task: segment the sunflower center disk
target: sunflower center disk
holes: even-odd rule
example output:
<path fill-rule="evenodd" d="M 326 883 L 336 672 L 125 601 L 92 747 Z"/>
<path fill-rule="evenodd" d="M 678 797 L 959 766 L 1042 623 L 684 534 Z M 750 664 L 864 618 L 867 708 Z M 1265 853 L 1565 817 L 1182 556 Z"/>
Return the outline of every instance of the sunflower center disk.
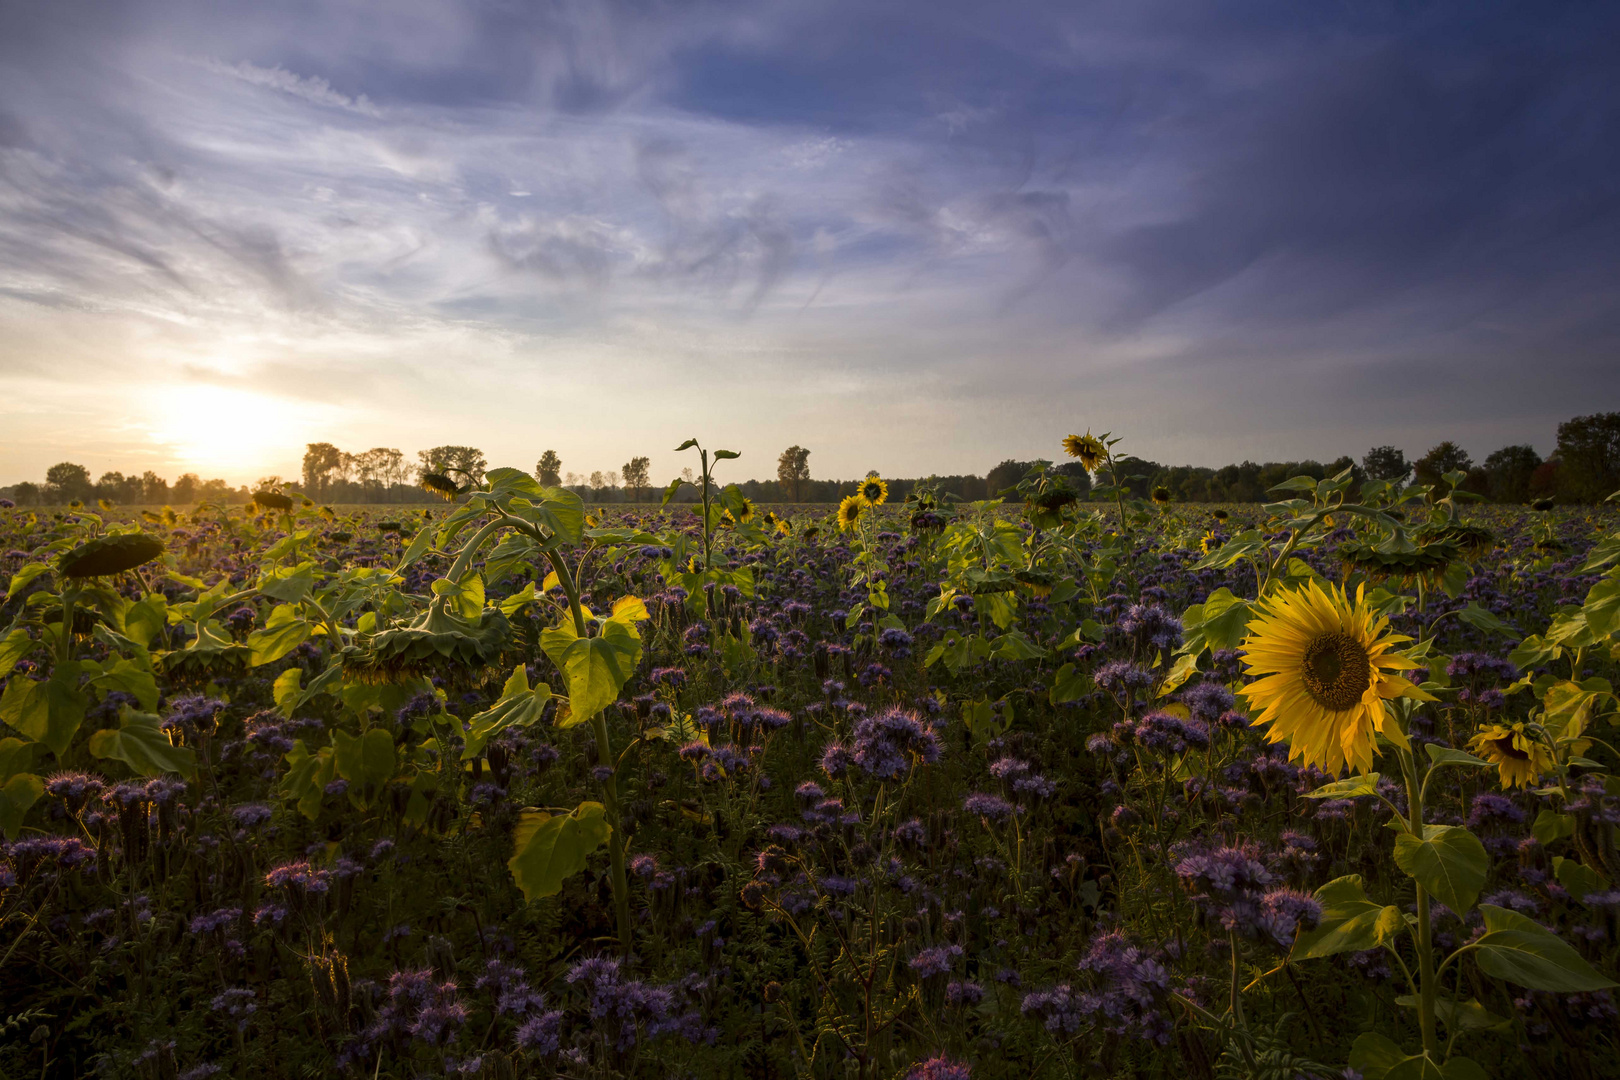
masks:
<path fill-rule="evenodd" d="M 1494 741 L 1495 748 L 1503 757 L 1519 761 L 1530 761 L 1530 755 L 1518 749 L 1515 745 L 1514 737 L 1510 735 Z"/>
<path fill-rule="evenodd" d="M 1303 667 L 1303 682 L 1310 695 L 1327 710 L 1337 712 L 1349 710 L 1359 703 L 1370 684 L 1370 657 L 1361 643 L 1349 635 L 1335 632 L 1319 636 L 1310 643 L 1305 651 Z"/>

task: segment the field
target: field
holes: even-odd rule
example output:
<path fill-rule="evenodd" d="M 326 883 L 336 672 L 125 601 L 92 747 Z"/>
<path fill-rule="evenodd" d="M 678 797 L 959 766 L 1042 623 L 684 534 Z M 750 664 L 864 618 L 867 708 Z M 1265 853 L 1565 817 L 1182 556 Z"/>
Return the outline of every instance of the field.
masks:
<path fill-rule="evenodd" d="M 1615 695 L 1620 639 L 1620 517 L 1614 504 L 1545 508 L 1476 505 L 1436 489 L 1301 479 L 1263 506 L 1156 505 L 1115 492 L 1085 503 L 1037 469 L 1006 503 L 952 504 L 921 490 L 899 505 L 876 485 L 839 507 L 755 507 L 718 486 L 699 505 L 591 507 L 514 469 L 427 506 L 327 507 L 276 494 L 243 508 L 0 510 L 0 822 L 6 838 L 0 869 L 0 1069 L 5 1076 L 204 1077 L 966 1077 L 1481 1077 L 1618 1077 Z"/>

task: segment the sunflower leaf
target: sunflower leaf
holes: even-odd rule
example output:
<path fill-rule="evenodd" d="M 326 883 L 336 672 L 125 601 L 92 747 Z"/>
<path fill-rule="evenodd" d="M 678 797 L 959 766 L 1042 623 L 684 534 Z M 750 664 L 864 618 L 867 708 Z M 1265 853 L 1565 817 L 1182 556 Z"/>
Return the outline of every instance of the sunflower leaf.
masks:
<path fill-rule="evenodd" d="M 1422 839 L 1410 833 L 1401 833 L 1395 837 L 1394 856 L 1397 866 L 1460 916 L 1472 907 L 1488 875 L 1490 859 L 1482 843 L 1467 829 L 1457 826 L 1437 826 L 1432 829 L 1426 828 Z"/>
<path fill-rule="evenodd" d="M 1505 908 L 1487 904 L 1479 906 L 1487 932 L 1474 943 L 1479 968 L 1487 974 L 1528 988 L 1561 993 L 1578 993 L 1609 989 L 1617 985 L 1589 965 L 1567 942 L 1531 919 Z"/>

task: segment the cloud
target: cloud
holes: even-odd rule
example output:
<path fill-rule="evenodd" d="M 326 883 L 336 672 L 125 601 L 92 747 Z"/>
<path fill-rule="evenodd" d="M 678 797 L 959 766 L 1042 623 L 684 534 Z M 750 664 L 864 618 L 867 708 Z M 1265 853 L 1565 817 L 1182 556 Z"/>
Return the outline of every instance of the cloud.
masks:
<path fill-rule="evenodd" d="M 577 463 L 627 458 L 636 439 L 712 417 L 767 465 L 779 435 L 812 446 L 829 473 L 982 470 L 1008 454 L 1048 453 L 1071 425 L 1133 430 L 1147 456 L 1193 460 L 1360 453 L 1353 415 L 1382 441 L 1422 442 L 1438 424 L 1490 440 L 1548 442 L 1557 414 L 1620 406 L 1603 370 L 1620 345 L 1620 152 L 1612 139 L 1620 80 L 1604 49 L 1620 18 L 1602 7 L 1304 11 L 1292 5 L 1018 3 L 994 11 L 960 0 L 902 12 L 859 2 L 467 5 L 443 0 L 296 5 L 271 0 L 228 16 L 195 0 L 65 1 L 0 8 L 0 370 L 25 421 L 0 451 L 0 483 L 31 475 L 65 430 L 42 417 L 82 386 L 113 431 L 120 395 L 146 377 L 330 404 L 369 444 L 483 438 L 492 452 L 531 458 L 536 400 Z M 623 434 L 583 420 L 609 409 L 636 417 Z"/>

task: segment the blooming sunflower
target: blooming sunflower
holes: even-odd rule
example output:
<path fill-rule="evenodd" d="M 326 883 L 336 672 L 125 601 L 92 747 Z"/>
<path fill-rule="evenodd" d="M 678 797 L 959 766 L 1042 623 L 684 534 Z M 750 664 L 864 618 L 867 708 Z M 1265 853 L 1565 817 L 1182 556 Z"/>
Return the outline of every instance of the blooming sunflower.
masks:
<path fill-rule="evenodd" d="M 1224 543 L 1224 539 L 1212 530 L 1207 530 L 1200 541 L 1200 549 L 1203 554 L 1207 556 L 1210 552 L 1219 548 Z"/>
<path fill-rule="evenodd" d="M 1106 455 L 1106 447 L 1101 440 L 1090 434 L 1089 429 L 1084 436 L 1071 434 L 1063 440 L 1063 446 L 1069 456 L 1079 459 L 1084 468 L 1089 472 L 1093 472 Z"/>
<path fill-rule="evenodd" d="M 1167 487 L 1157 486 L 1152 489 L 1151 496 L 1152 502 L 1159 506 L 1167 505 L 1171 502 L 1172 496 L 1170 491 Z"/>
<path fill-rule="evenodd" d="M 873 473 L 863 481 L 859 490 L 860 497 L 870 506 L 882 505 L 886 501 L 888 494 L 887 483 Z"/>
<path fill-rule="evenodd" d="M 747 523 L 753 519 L 755 512 L 755 508 L 752 501 L 744 497 L 742 510 L 738 516 L 738 520 L 743 523 Z"/>
<path fill-rule="evenodd" d="M 1553 761 L 1545 746 L 1530 733 L 1522 721 L 1511 724 L 1498 723 L 1487 726 L 1474 736 L 1468 745 L 1472 751 L 1497 765 L 1500 783 L 1505 787 L 1527 787 L 1551 769 Z"/>
<path fill-rule="evenodd" d="M 1360 773 L 1371 771 L 1375 731 L 1404 747 L 1408 740 L 1383 706 L 1385 699 L 1404 697 L 1431 701 L 1432 697 L 1395 672 L 1418 665 L 1392 648 L 1406 636 L 1385 633 L 1389 620 L 1370 611 L 1359 587 L 1353 604 L 1340 587 L 1324 589 L 1313 581 L 1296 591 L 1280 593 L 1258 604 L 1244 646 L 1247 671 L 1262 677 L 1242 690 L 1252 708 L 1262 710 L 1255 724 L 1269 724 L 1269 741 L 1289 743 L 1291 757 L 1336 775 L 1347 763 Z"/>
<path fill-rule="evenodd" d="M 837 513 L 838 526 L 841 531 L 848 531 L 853 530 L 868 505 L 862 496 L 857 494 L 845 497 L 840 504 Z"/>

